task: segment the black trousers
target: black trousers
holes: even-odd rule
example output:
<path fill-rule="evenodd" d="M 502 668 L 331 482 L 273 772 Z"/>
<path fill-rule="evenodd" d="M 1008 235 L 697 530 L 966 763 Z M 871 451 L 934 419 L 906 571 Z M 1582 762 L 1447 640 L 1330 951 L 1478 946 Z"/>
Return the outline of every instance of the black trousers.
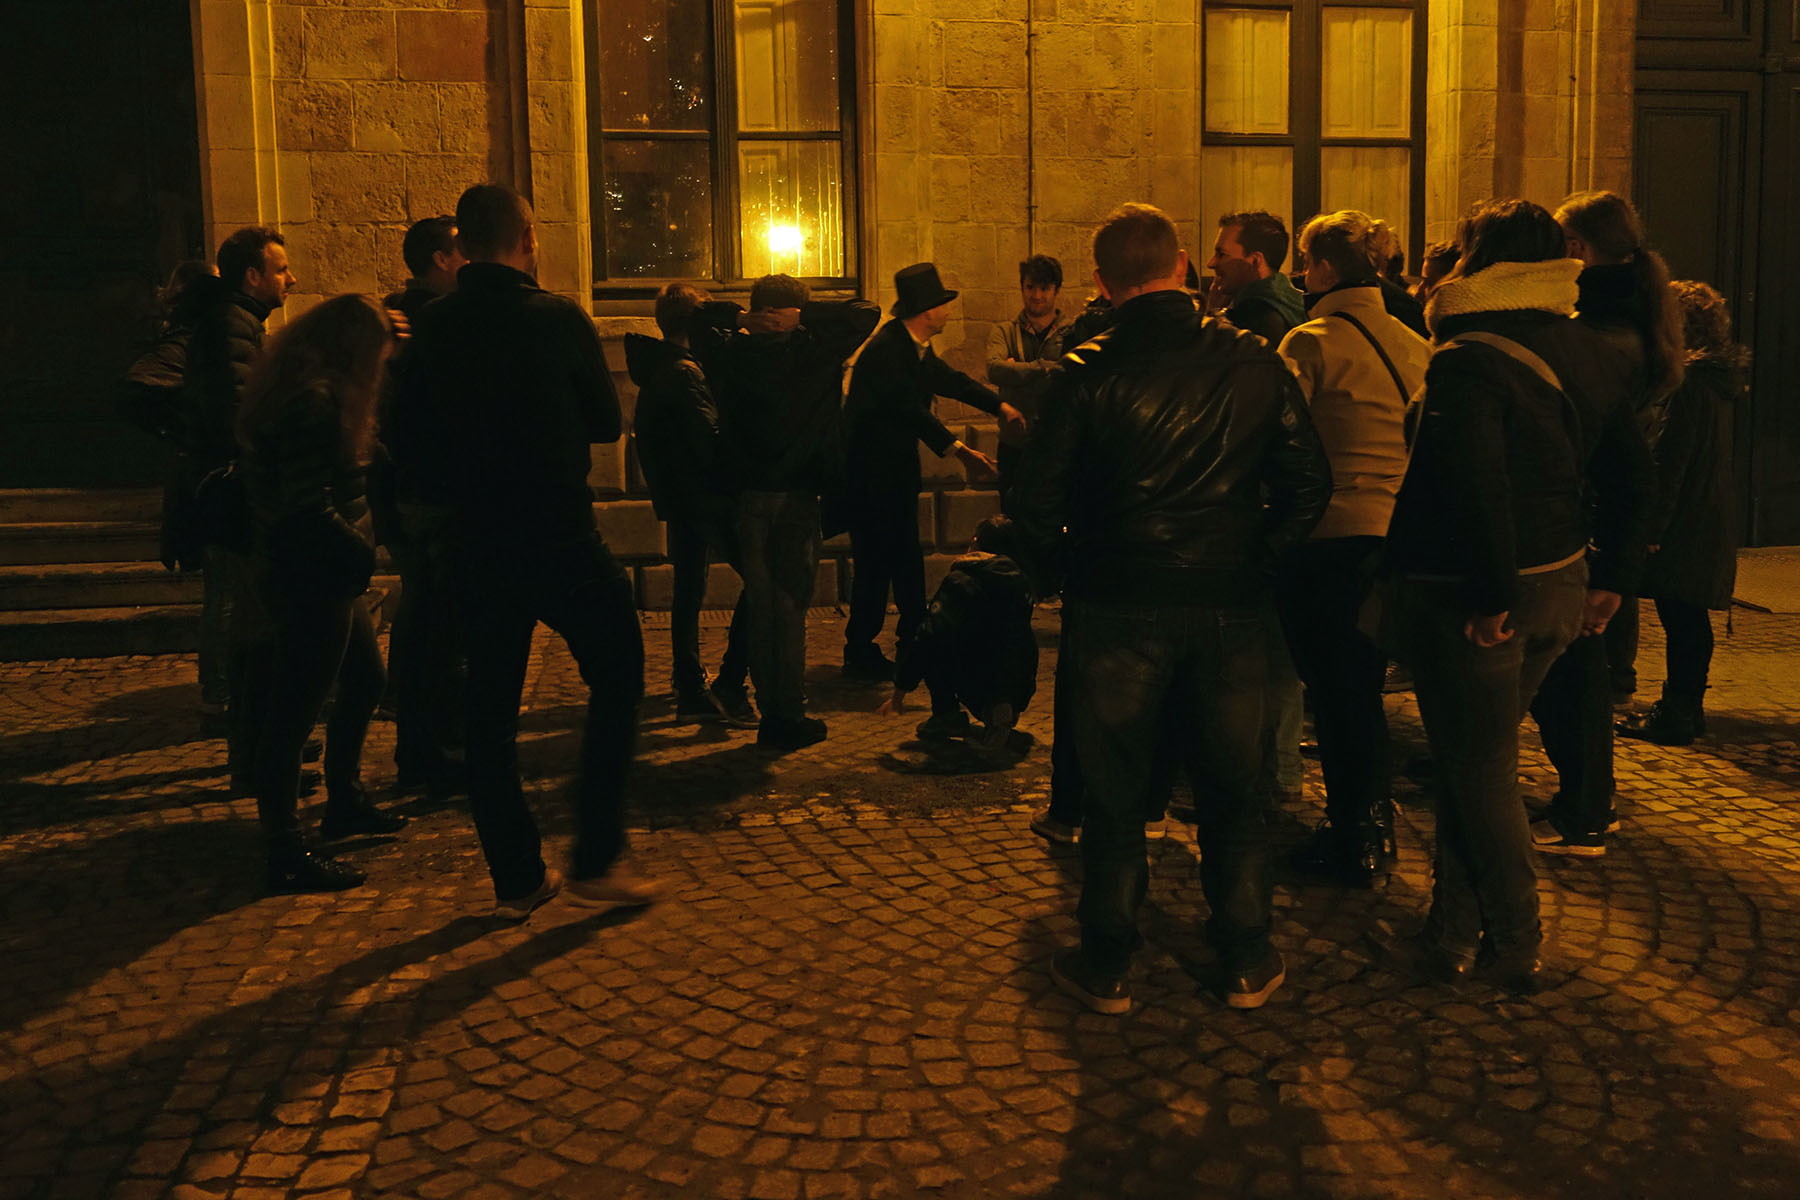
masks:
<path fill-rule="evenodd" d="M 644 691 L 644 654 L 631 583 L 597 533 L 571 541 L 539 546 L 494 538 L 466 541 L 459 548 L 458 576 L 469 659 L 467 749 L 472 815 L 498 898 L 513 899 L 534 892 L 545 878 L 539 829 L 523 795 L 518 768 L 517 741 L 519 710 L 535 627 L 540 621 L 563 636 L 589 692 L 578 778 L 573 793 L 577 826 L 572 869 L 576 879 L 603 875 L 624 851 L 623 796 L 635 744 L 638 709 Z"/>
<path fill-rule="evenodd" d="M 1668 704 L 1686 714 L 1698 713 L 1702 709 L 1714 647 L 1714 637 L 1708 610 L 1703 606 L 1679 601 L 1657 599 L 1655 603 L 1657 615 L 1665 630 L 1667 675 L 1662 698 Z"/>
<path fill-rule="evenodd" d="M 1611 704 L 1614 678 L 1609 671 L 1608 649 L 1603 636 L 1576 637 L 1551 667 L 1530 707 L 1547 756 L 1558 774 L 1559 784 L 1550 812 L 1559 829 L 1574 835 L 1603 835 L 1612 812 L 1614 788 L 1614 716 Z"/>
<path fill-rule="evenodd" d="M 1313 540 L 1294 550 L 1278 578 L 1277 604 L 1292 659 L 1312 701 L 1321 768 L 1325 784 L 1327 818 L 1333 830 L 1346 834 L 1370 821 L 1372 813 L 1387 801 L 1390 785 L 1388 739 L 1382 696 L 1387 655 L 1358 629 L 1357 616 L 1373 584 L 1386 541 L 1382 537 L 1365 536 Z"/>
<path fill-rule="evenodd" d="M 400 510 L 405 539 L 389 547 L 401 575 L 401 595 L 390 633 L 389 670 L 394 685 L 396 738 L 395 761 L 400 776 L 428 779 L 447 771 L 455 753 L 460 752 L 465 721 L 464 700 L 465 678 L 461 620 L 456 608 L 451 513 L 436 507 L 405 505 Z"/>
<path fill-rule="evenodd" d="M 927 604 L 922 551 L 918 530 L 918 500 L 916 492 L 862 499 L 850 521 L 853 567 L 850 614 L 846 628 L 847 647 L 859 647 L 873 642 L 884 624 L 890 586 L 899 614 L 896 629 L 899 645 L 910 644 L 924 616 Z"/>
<path fill-rule="evenodd" d="M 1625 596 L 1618 611 L 1608 623 L 1601 637 L 1606 649 L 1611 692 L 1621 695 L 1629 695 L 1637 691 L 1636 659 L 1640 641 L 1641 616 L 1639 599 L 1634 596 Z"/>
<path fill-rule="evenodd" d="M 700 657 L 699 620 L 711 562 L 715 553 L 743 578 L 743 569 L 735 530 L 726 525 L 679 517 L 667 521 L 668 548 L 673 570 L 671 636 L 673 685 L 679 698 L 693 698 L 705 691 L 707 676 Z M 718 674 L 718 681 L 729 688 L 742 689 L 748 673 L 748 626 L 746 594 L 740 593 L 728 631 L 726 648 Z"/>
<path fill-rule="evenodd" d="M 255 681 L 262 700 L 253 771 L 259 817 L 272 857 L 296 851 L 302 843 L 297 814 L 303 747 L 335 685 L 336 697 L 326 729 L 324 772 L 329 803 L 353 797 L 359 790 L 361 756 L 368 728 L 385 686 L 385 673 L 373 623 L 361 597 L 342 599 L 328 594 L 308 595 L 264 585 L 261 590 L 270 622 L 266 681 Z"/>

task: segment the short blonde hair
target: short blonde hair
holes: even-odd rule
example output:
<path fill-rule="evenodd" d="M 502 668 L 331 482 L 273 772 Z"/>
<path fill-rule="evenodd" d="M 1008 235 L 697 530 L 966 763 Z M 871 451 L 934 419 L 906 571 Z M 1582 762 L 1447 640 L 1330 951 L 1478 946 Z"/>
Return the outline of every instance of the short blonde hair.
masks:
<path fill-rule="evenodd" d="M 1318 261 L 1329 265 L 1342 283 L 1362 282 L 1378 277 L 1382 265 L 1377 223 L 1365 213 L 1355 210 L 1343 210 L 1315 216 L 1302 228 L 1299 238 L 1300 249 L 1308 262 Z"/>

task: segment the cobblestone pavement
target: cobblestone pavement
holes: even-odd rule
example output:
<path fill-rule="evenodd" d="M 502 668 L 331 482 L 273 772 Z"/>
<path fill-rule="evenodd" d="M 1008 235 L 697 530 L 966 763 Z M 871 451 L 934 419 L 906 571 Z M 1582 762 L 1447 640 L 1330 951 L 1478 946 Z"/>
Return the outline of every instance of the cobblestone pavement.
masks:
<path fill-rule="evenodd" d="M 1289 959 L 1289 984 L 1260 1012 L 1228 1012 L 1198 982 L 1209 964 L 1191 839 L 1157 841 L 1133 1013 L 1118 1020 L 1086 1014 L 1048 985 L 1049 951 L 1072 937 L 1079 858 L 1047 850 L 1024 826 L 1045 792 L 1054 612 L 1043 611 L 1045 686 L 1021 726 L 1037 740 L 1004 768 L 925 752 L 904 721 L 873 715 L 882 694 L 816 670 L 815 705 L 833 727 L 827 743 L 778 759 L 755 750 L 749 733 L 673 725 L 665 699 L 649 703 L 632 819 L 642 863 L 674 882 L 672 898 L 634 920 L 550 905 L 525 926 L 498 925 L 466 815 L 422 810 L 401 837 L 353 849 L 371 884 L 341 897 L 262 897 L 253 805 L 223 798 L 222 745 L 199 734 L 191 657 L 0 665 L 0 1196 L 820 1197 L 1793 1196 L 1800 1164 L 1800 1014 L 1796 618 L 1740 612 L 1717 660 L 1711 738 L 1688 751 L 1620 744 L 1621 831 L 1604 861 L 1544 863 L 1545 916 L 1561 985 L 1532 1000 L 1410 986 L 1373 965 L 1363 936 L 1377 919 L 1409 927 L 1426 906 L 1430 813 L 1416 790 L 1403 795 L 1402 865 L 1383 889 L 1361 894 L 1281 883 L 1277 939 Z M 524 760 L 555 842 L 568 828 L 558 796 L 572 759 L 578 685 L 561 645 L 539 640 L 525 721 Z M 814 663 L 834 663 L 840 618 L 814 614 Z M 1402 757 L 1421 743 L 1410 697 L 1392 697 Z M 1276 833 L 1291 841 L 1318 810 L 1316 763 L 1303 802 Z M 390 779 L 391 726 L 376 726 L 370 782 Z M 647 622 L 653 686 L 667 674 L 667 629 Z M 1528 737 L 1527 791 L 1546 791 L 1545 767 Z M 1645 675 L 1661 678 L 1654 618 L 1646 620 Z"/>

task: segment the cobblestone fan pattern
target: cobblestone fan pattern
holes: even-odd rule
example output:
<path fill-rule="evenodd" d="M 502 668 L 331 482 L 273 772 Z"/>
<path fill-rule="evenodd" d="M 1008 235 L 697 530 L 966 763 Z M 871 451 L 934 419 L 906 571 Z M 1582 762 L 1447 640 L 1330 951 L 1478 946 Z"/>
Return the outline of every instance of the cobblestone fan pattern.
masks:
<path fill-rule="evenodd" d="M 455 808 L 421 812 L 399 838 L 352 849 L 372 883 L 342 897 L 263 898 L 252 804 L 223 798 L 222 745 L 199 736 L 191 657 L 0 665 L 0 1196 L 840 1197 L 1406 1197 L 1793 1196 L 1800 1161 L 1796 834 L 1800 828 L 1795 619 L 1742 613 L 1719 651 L 1709 739 L 1688 750 L 1620 744 L 1621 831 L 1602 862 L 1545 861 L 1542 896 L 1560 985 L 1531 1001 L 1411 986 L 1374 965 L 1365 935 L 1379 919 L 1409 929 L 1427 905 L 1430 813 L 1417 789 L 1404 793 L 1402 864 L 1383 889 L 1361 894 L 1282 883 L 1276 895 L 1289 984 L 1260 1012 L 1228 1012 L 1200 984 L 1210 962 L 1191 838 L 1156 841 L 1134 1012 L 1118 1020 L 1086 1014 L 1048 985 L 1046 956 L 1073 936 L 1079 856 L 1049 852 L 1024 826 L 1045 793 L 1054 612 L 1044 611 L 1045 678 L 1010 766 L 926 752 L 903 721 L 875 716 L 881 690 L 843 685 L 821 666 L 813 699 L 833 730 L 825 744 L 779 759 L 755 750 L 749 733 L 672 725 L 666 699 L 648 704 L 633 818 L 640 860 L 674 884 L 671 899 L 635 919 L 550 905 L 525 926 L 498 925 L 468 818 Z M 539 640 L 523 754 L 556 845 L 579 699 L 561 644 Z M 1275 832 L 1289 842 L 1318 814 L 1316 763 L 1304 797 Z M 1393 697 L 1401 759 L 1422 747 L 1411 697 Z M 835 664 L 840 618 L 814 617 L 814 662 Z M 668 671 L 666 627 L 647 626 L 653 687 Z M 377 725 L 370 781 L 390 778 L 391 726 Z M 1527 791 L 1547 792 L 1545 765 L 1528 736 Z M 1660 676 L 1652 618 L 1643 657 L 1647 680 Z"/>

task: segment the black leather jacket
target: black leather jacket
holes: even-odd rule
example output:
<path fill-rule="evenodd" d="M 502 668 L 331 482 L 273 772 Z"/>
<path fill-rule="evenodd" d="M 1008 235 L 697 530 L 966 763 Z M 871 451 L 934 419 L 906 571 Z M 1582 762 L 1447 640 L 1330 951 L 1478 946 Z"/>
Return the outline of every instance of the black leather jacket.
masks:
<path fill-rule="evenodd" d="M 1157 605 L 1252 606 L 1265 601 L 1274 563 L 1284 550 L 1304 540 L 1326 509 L 1332 486 L 1328 462 L 1295 380 L 1278 356 L 1255 336 L 1204 316 L 1182 291 L 1159 291 L 1134 298 L 1119 307 L 1113 326 L 1064 356 L 1062 377 L 1050 392 L 1020 473 L 1010 510 L 1033 551 L 1034 567 L 1054 562 L 1060 535 L 1068 529 L 1059 557 L 1067 569 L 1065 591 L 1070 597 Z"/>

